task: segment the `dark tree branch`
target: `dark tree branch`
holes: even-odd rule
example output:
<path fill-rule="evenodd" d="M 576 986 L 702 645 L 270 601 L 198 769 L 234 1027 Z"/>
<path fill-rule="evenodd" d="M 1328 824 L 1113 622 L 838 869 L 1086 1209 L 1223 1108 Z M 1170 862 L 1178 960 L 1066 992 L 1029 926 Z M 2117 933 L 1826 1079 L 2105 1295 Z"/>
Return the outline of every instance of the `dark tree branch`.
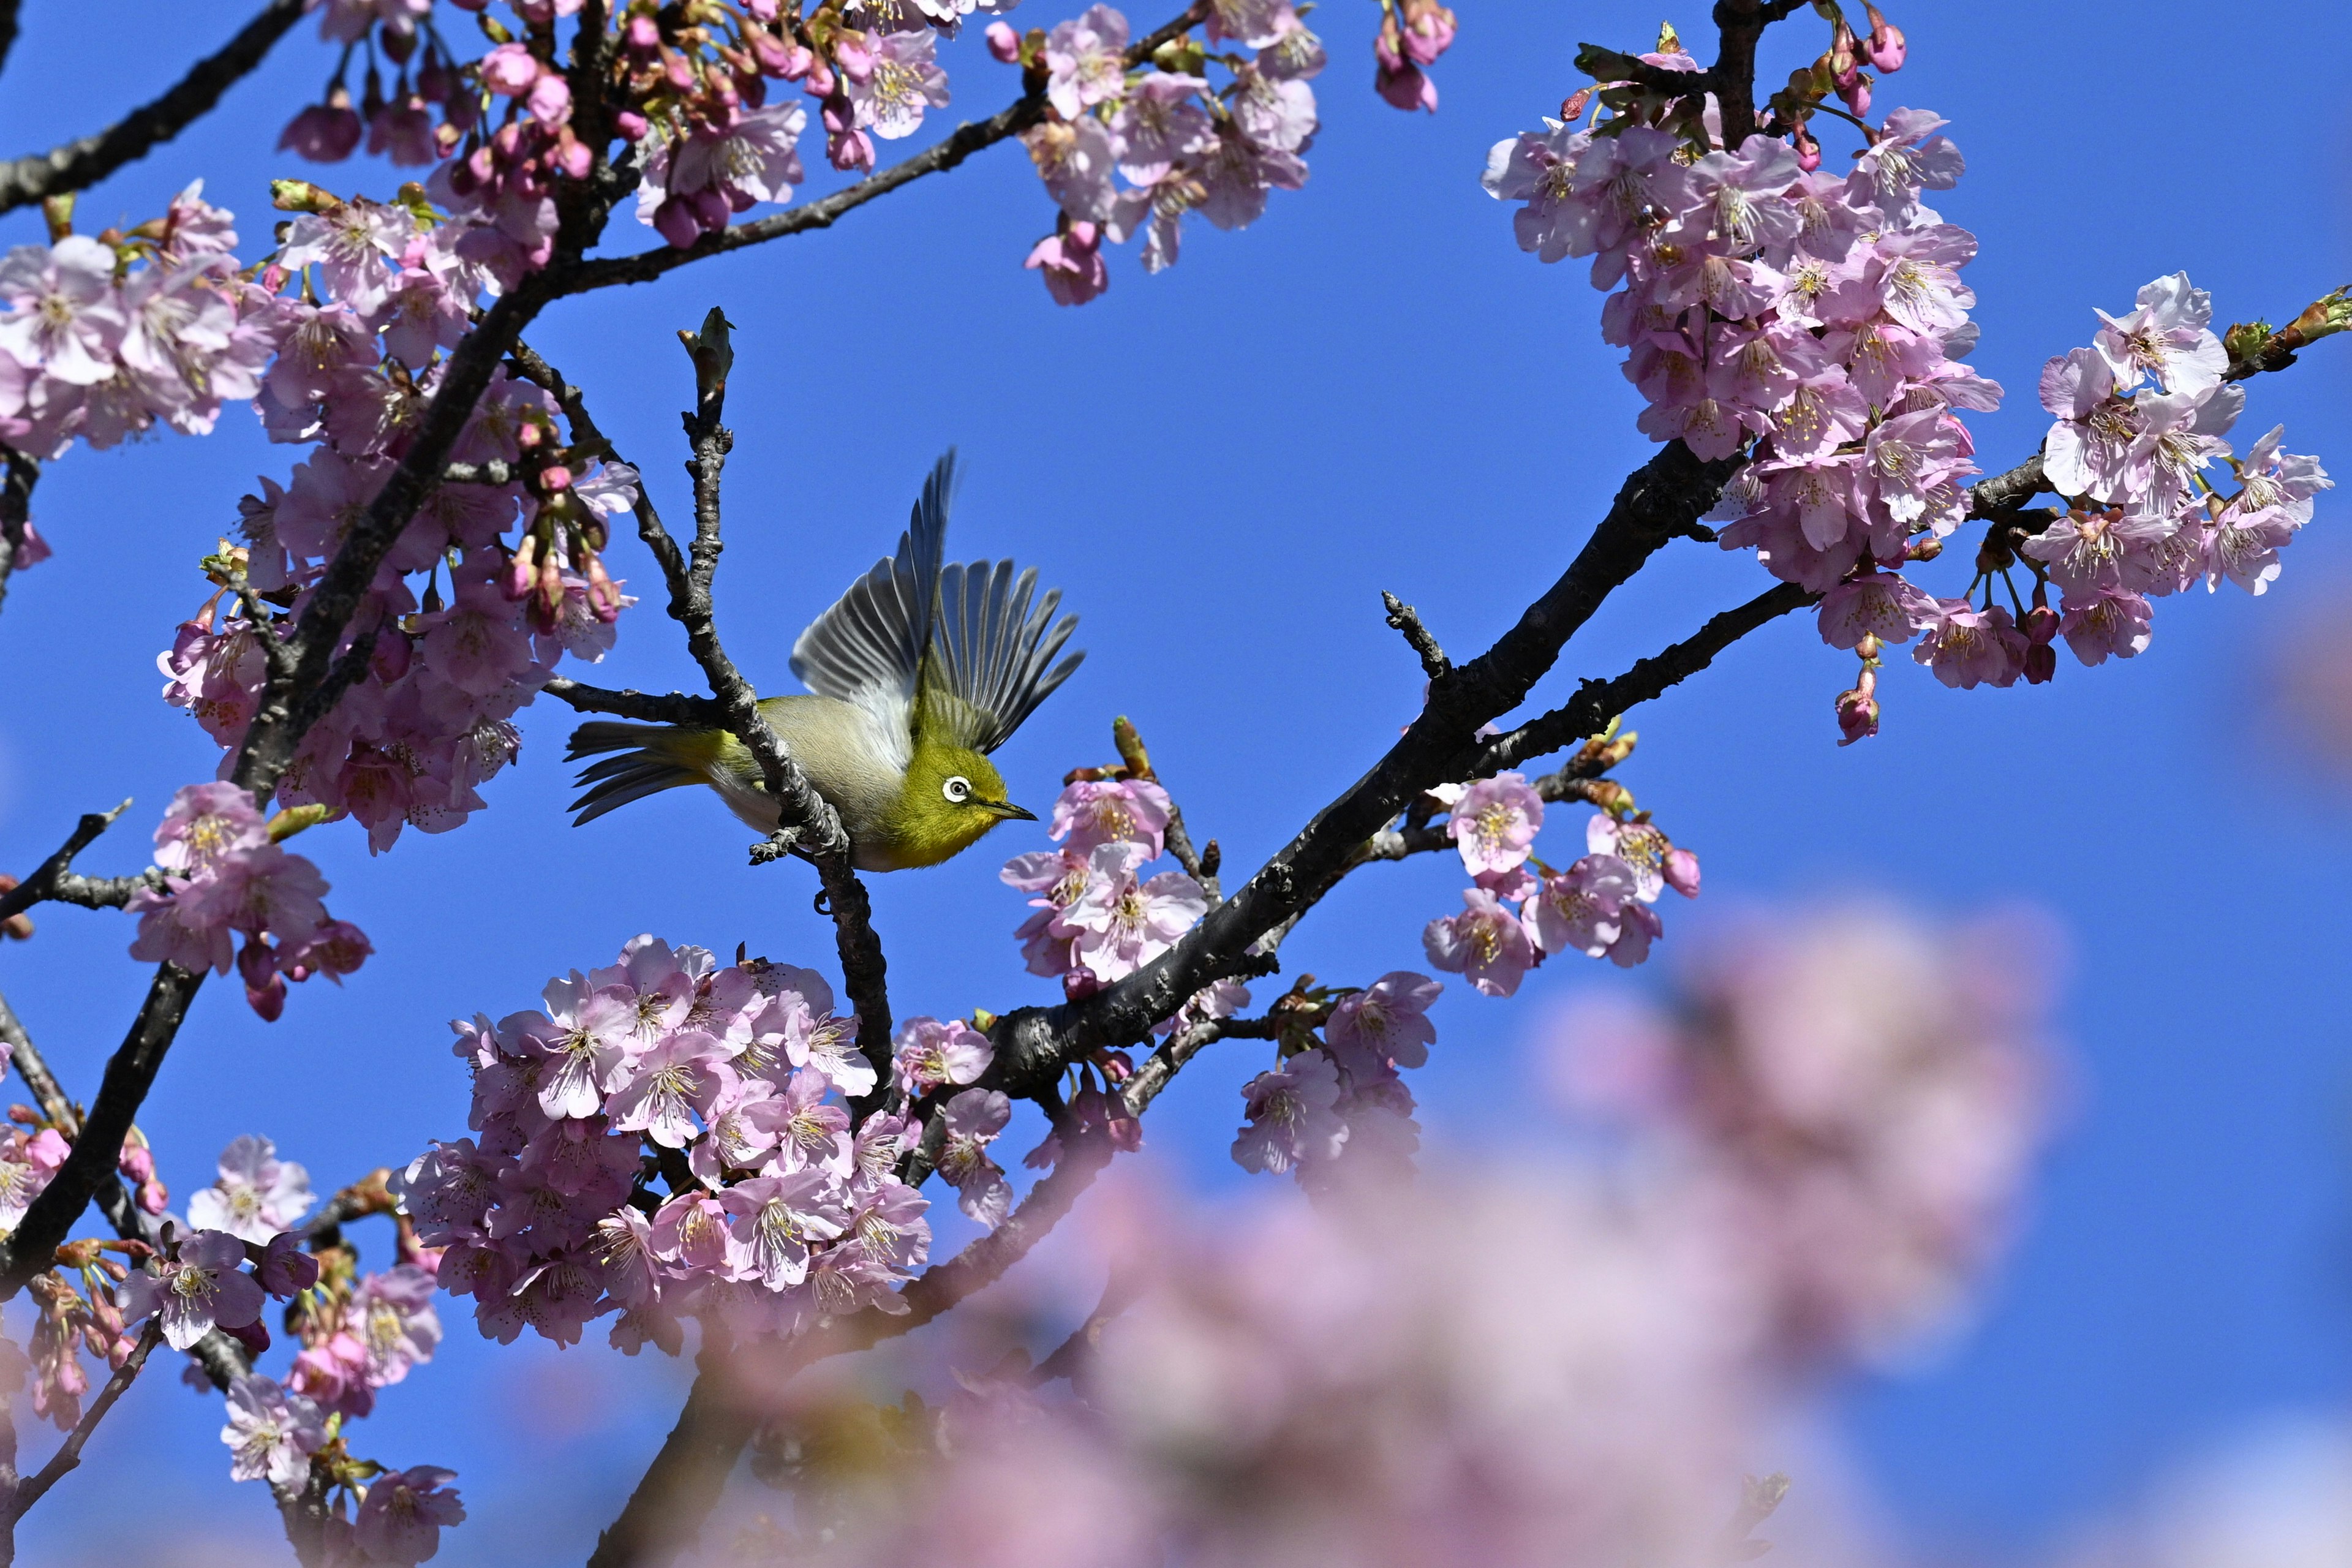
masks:
<path fill-rule="evenodd" d="M 20 0 L 0 0 L 0 68 L 4 68 L 18 36 Z"/>
<path fill-rule="evenodd" d="M 515 465 L 496 459 L 478 464 L 451 463 L 444 468 L 440 478 L 443 483 L 503 486 L 515 482 L 522 477 L 522 470 Z"/>
<path fill-rule="evenodd" d="M 1121 1098 L 1129 1113 L 1139 1118 L 1174 1076 L 1202 1050 L 1219 1040 L 1232 1038 L 1272 1039 L 1279 1033 L 1279 1020 L 1270 1017 L 1210 1019 L 1176 1032 L 1164 1041 L 1121 1087 Z"/>
<path fill-rule="evenodd" d="M 0 996 L 0 1040 L 8 1046 L 12 1063 L 32 1094 L 43 1116 L 68 1141 L 79 1134 L 80 1120 L 20 1020 L 14 1013 L 4 994 Z"/>
<path fill-rule="evenodd" d="M 22 551 L 28 523 L 31 494 L 39 476 L 38 462 L 7 447 L 0 446 L 0 457 L 5 457 L 5 474 L 0 476 L 0 603 L 5 603 L 7 585 Z"/>
<path fill-rule="evenodd" d="M 1413 606 L 1403 604 L 1395 594 L 1383 591 L 1382 598 L 1387 613 L 1387 625 L 1400 632 L 1417 655 L 1426 676 L 1433 681 L 1447 674 L 1452 667 L 1439 644 L 1421 621 Z"/>
<path fill-rule="evenodd" d="M 714 700 L 675 691 L 665 694 L 645 694 L 633 689 L 612 690 L 558 677 L 548 681 L 542 691 L 580 711 L 604 713 L 646 721 L 707 728 L 723 724 L 723 715 Z"/>
<path fill-rule="evenodd" d="M 1767 26 L 1797 10 L 1806 0 L 1718 0 L 1712 13 L 1719 36 L 1718 57 L 1709 75 L 1721 116 L 1723 145 L 1735 151 L 1758 130 L 1754 104 L 1755 58 L 1758 42 Z"/>
<path fill-rule="evenodd" d="M 1612 680 L 1586 680 L 1569 702 L 1489 742 L 1477 757 L 1466 777 L 1483 777 L 1567 746 L 1600 731 L 1611 719 L 1708 667 L 1714 657 L 1740 638 L 1781 616 L 1817 602 L 1820 596 L 1795 584 L 1781 584 L 1743 605 L 1713 616 L 1693 636 L 1638 662 Z"/>
<path fill-rule="evenodd" d="M 1739 459 L 1702 462 L 1676 441 L 1627 479 L 1610 511 L 1564 574 L 1489 650 L 1432 683 L 1424 710 L 1372 769 L 1328 805 L 1276 857 L 1152 964 L 1082 1001 L 1011 1013 L 991 1031 L 997 1055 L 985 1084 L 1024 1095 L 1097 1047 L 1135 1041 L 1201 988 L 1247 966 L 1253 947 L 1292 923 L 1356 862 L 1360 847 L 1431 786 L 1462 777 L 1483 751 L 1475 731 L 1520 703 L 1603 599 L 1713 505 Z"/>
<path fill-rule="evenodd" d="M 81 1452 L 98 1425 L 136 1379 L 163 1335 L 160 1314 L 143 1331 L 121 1367 L 117 1369 L 49 1461 L 33 1477 L 19 1483 L 13 1497 L 5 1503 L 12 1524 L 79 1462 Z"/>
<path fill-rule="evenodd" d="M 85 189 L 172 139 L 215 106 L 226 89 L 257 67 L 277 41 L 294 25 L 305 9 L 303 0 L 272 0 L 221 50 L 197 63 L 182 80 L 160 97 L 101 132 L 0 165 L 0 213 L 37 203 L 49 196 Z"/>
<path fill-rule="evenodd" d="M 961 123 L 940 142 L 843 190 L 762 219 L 709 233 L 683 249 L 671 247 L 587 262 L 568 275 L 562 292 L 574 293 L 619 285 L 648 282 L 693 262 L 793 234 L 829 226 L 847 213 L 923 176 L 953 169 L 974 153 L 1031 128 L 1044 120 L 1047 106 L 1042 86 L 983 121 Z M 1130 68 L 1144 64 L 1161 45 L 1180 37 L 1208 14 L 1207 0 L 1199 0 L 1182 15 L 1138 41 L 1125 54 Z"/>
<path fill-rule="evenodd" d="M 79 898 L 67 889 L 69 882 L 82 889 L 110 889 L 111 882 L 71 876 L 72 861 L 121 816 L 131 803 L 128 798 L 110 812 L 85 814 L 64 844 L 17 886 L 0 895 L 0 921 L 45 900 L 62 900 L 100 908 L 110 900 L 97 894 Z M 125 890 L 121 899 L 110 901 L 117 905 L 128 901 L 131 890 Z M 143 878 L 120 879 L 136 884 L 145 881 Z"/>

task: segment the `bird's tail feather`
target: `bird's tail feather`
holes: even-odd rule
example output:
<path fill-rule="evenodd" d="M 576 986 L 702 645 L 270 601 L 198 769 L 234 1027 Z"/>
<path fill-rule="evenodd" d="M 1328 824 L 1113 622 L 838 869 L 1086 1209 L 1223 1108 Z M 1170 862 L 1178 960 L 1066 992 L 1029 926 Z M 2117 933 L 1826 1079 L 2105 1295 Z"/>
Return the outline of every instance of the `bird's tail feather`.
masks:
<path fill-rule="evenodd" d="M 708 783 L 704 753 L 710 749 L 713 732 L 667 726 L 596 721 L 582 724 L 572 733 L 566 760 L 614 752 L 582 770 L 575 783 L 592 786 L 570 807 L 579 813 L 573 825 L 581 826 L 627 803 L 667 789 Z"/>

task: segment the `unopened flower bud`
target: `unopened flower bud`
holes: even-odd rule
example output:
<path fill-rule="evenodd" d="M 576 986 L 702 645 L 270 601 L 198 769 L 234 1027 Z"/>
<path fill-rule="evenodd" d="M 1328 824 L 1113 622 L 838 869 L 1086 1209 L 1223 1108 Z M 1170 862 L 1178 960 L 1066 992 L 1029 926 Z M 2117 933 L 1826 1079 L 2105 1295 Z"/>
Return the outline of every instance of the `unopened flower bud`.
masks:
<path fill-rule="evenodd" d="M 614 116 L 614 128 L 623 138 L 633 142 L 642 141 L 650 130 L 649 121 L 641 114 L 634 110 L 621 110 Z"/>
<path fill-rule="evenodd" d="M 540 479 L 541 489 L 549 492 L 560 491 L 569 489 L 572 482 L 572 475 L 568 468 L 560 464 L 551 464 L 541 472 Z"/>
<path fill-rule="evenodd" d="M 1842 79 L 1837 93 L 1852 113 L 1858 118 L 1867 117 L 1872 100 L 1871 88 L 1872 79 L 1857 70 L 1849 79 Z"/>
<path fill-rule="evenodd" d="M 1572 125 L 1581 118 L 1594 92 L 1595 88 L 1589 87 L 1580 89 L 1562 101 L 1559 117 L 1564 125 Z"/>
<path fill-rule="evenodd" d="M 1873 26 L 1864 47 L 1864 53 L 1874 67 L 1883 72 L 1890 73 L 1899 70 L 1905 62 L 1906 48 L 1905 37 L 1901 29 L 1887 22 L 1874 5 L 1865 5 L 1865 11 Z"/>
<path fill-rule="evenodd" d="M 314 1285 L 320 1272 L 317 1259 L 300 1250 L 298 1238 L 292 1232 L 281 1232 L 271 1237 L 256 1269 L 257 1278 L 266 1291 L 281 1299 L 290 1299 Z"/>
<path fill-rule="evenodd" d="M 1066 999 L 1076 1002 L 1093 994 L 1101 988 L 1101 982 L 1092 970 L 1079 965 L 1065 973 L 1062 978 Z"/>
<path fill-rule="evenodd" d="M 617 621 L 622 606 L 618 589 L 606 574 L 600 556 L 590 555 L 585 569 L 588 602 L 599 623 L 610 625 Z"/>
<path fill-rule="evenodd" d="M 1842 738 L 1838 744 L 1844 746 L 1878 733 L 1879 710 L 1874 697 L 1857 688 L 1841 693 L 1836 700 L 1835 710 Z"/>
<path fill-rule="evenodd" d="M 2048 645 L 2058 632 L 2061 623 L 2060 616 L 2045 604 L 2038 604 L 2027 612 L 2021 625 L 2031 644 L 2036 647 Z"/>
<path fill-rule="evenodd" d="M 1667 885 L 1686 898 L 1696 898 L 1700 890 L 1701 874 L 1698 858 L 1690 850 L 1677 847 L 1669 849 L 1664 858 L 1662 875 Z"/>
<path fill-rule="evenodd" d="M 2029 684 L 2042 684 L 2053 679 L 2056 667 L 2056 658 L 2054 647 L 2045 642 L 2030 646 L 2025 652 L 2022 663 L 2023 673 Z"/>
<path fill-rule="evenodd" d="M 877 63 L 877 58 L 873 50 L 859 37 L 845 36 L 833 51 L 834 62 L 843 75 L 852 82 L 862 85 L 870 80 Z"/>
<path fill-rule="evenodd" d="M 217 1325 L 220 1330 L 244 1345 L 253 1358 L 257 1358 L 268 1350 L 271 1341 L 268 1329 L 257 1317 L 254 1321 L 245 1325 L 234 1327 L 225 1323 Z"/>
<path fill-rule="evenodd" d="M 988 53 L 1002 64 L 1018 64 L 1021 57 L 1020 38 L 1015 30 L 1003 20 L 991 22 L 984 34 Z"/>
<path fill-rule="evenodd" d="M 536 560 L 539 544 L 536 535 L 526 534 L 517 545 L 502 585 L 505 596 L 510 601 L 520 601 L 529 595 L 536 576 Z"/>
<path fill-rule="evenodd" d="M 1796 132 L 1795 149 L 1800 169 L 1810 174 L 1819 169 L 1822 160 L 1821 145 L 1806 128 L 1800 126 Z"/>
<path fill-rule="evenodd" d="M 810 95 L 821 99 L 831 99 L 839 88 L 836 77 L 830 65 L 822 56 L 813 55 L 805 73 L 803 90 Z"/>
<path fill-rule="evenodd" d="M 537 583 L 537 612 L 544 624 L 551 625 L 555 622 L 565 595 L 562 572 L 551 551 L 541 557 Z"/>
<path fill-rule="evenodd" d="M 652 16 L 641 14 L 631 16 L 625 34 L 627 47 L 642 52 L 650 53 L 660 48 L 661 39 L 658 26 Z"/>

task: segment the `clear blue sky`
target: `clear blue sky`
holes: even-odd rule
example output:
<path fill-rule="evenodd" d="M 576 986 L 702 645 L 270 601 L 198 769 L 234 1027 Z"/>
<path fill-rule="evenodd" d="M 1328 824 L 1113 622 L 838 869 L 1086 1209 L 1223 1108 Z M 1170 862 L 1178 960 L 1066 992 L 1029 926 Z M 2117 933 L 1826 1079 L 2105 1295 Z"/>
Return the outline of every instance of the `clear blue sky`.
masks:
<path fill-rule="evenodd" d="M 1018 800 L 1042 807 L 1067 766 L 1108 758 L 1109 717 L 1132 714 L 1195 825 L 1245 870 L 1362 768 L 1416 704 L 1421 676 L 1380 615 L 1383 587 L 1413 600 L 1450 649 L 1481 647 L 1562 563 L 1647 447 L 1580 267 L 1539 268 L 1475 184 L 1486 148 L 1559 103 L 1580 38 L 1639 47 L 1659 20 L 1649 5 L 1466 5 L 1435 119 L 1396 114 L 1369 92 L 1369 5 L 1336 0 L 1318 15 L 1334 49 L 1309 184 L 1242 235 L 1195 229 L 1174 272 L 1148 279 L 1121 254 L 1106 300 L 1057 310 L 1017 263 L 1051 213 L 1024 157 L 1008 146 L 813 235 L 553 311 L 533 340 L 589 392 L 604 425 L 677 507 L 684 361 L 671 333 L 718 302 L 739 325 L 722 625 L 737 658 L 780 689 L 793 635 L 892 539 L 924 467 L 950 441 L 967 457 L 961 548 L 1034 563 L 1084 616 L 1088 664 L 1000 756 Z M 1880 741 L 1836 750 L 1828 706 L 1852 668 L 1798 624 L 1773 628 L 1635 721 L 1644 739 L 1628 782 L 1706 861 L 1708 894 L 1677 934 L 1730 906 L 1867 886 L 1950 910 L 2026 898 L 2056 912 L 2074 944 L 2064 1022 L 2077 1056 L 2075 1102 L 2022 1242 L 1973 1335 L 1931 1368 L 1849 1391 L 1843 1409 L 1863 1471 L 1924 1549 L 2014 1556 L 2266 1410 L 2336 1406 L 2347 1384 L 2344 905 L 2352 828 L 2340 801 L 2284 773 L 2254 733 L 2267 635 L 2352 575 L 2340 500 L 2326 497 L 2273 597 L 2166 600 L 2149 654 L 2038 689 L 1949 693 L 1906 664 L 1890 671 Z M 1971 174 L 1939 207 L 1981 235 L 1979 368 L 2011 388 L 2010 410 L 1974 424 L 1990 468 L 2039 440 L 2034 375 L 2149 278 L 2184 267 L 2226 318 L 2287 314 L 2346 278 L 2346 17 L 2336 5 L 2140 3 L 1898 8 L 1916 62 L 1881 94 L 1950 115 Z M 348 826 L 304 839 L 380 953 L 344 991 L 305 986 L 267 1027 L 224 985 L 204 994 L 145 1118 L 178 1202 L 235 1133 L 267 1132 L 325 1189 L 464 1129 L 465 1089 L 443 1021 L 529 1005 L 546 974 L 599 962 L 638 930 L 831 966 L 802 868 L 746 868 L 741 831 L 701 798 L 667 797 L 579 832 L 562 817 L 564 710 L 528 710 L 524 755 L 470 826 L 373 860 Z M 218 436 L 73 457 L 44 479 L 36 512 L 58 557 L 13 583 L 0 628 L 0 866 L 28 868 L 81 811 L 139 798 L 88 868 L 129 870 L 171 789 L 211 773 L 214 748 L 158 696 L 152 657 L 205 594 L 194 569 L 255 477 L 290 459 L 235 413 Z M 457 1468 L 475 1518 L 444 1549 L 452 1565 L 577 1561 L 669 1421 L 680 1369 L 587 1351 L 490 1348 L 456 1310 L 443 1357 L 386 1396 L 366 1450 Z M 262 1489 L 227 1485 L 217 1405 L 151 1378 L 26 1530 L 29 1561 L 175 1534 L 277 1540 Z M 242 7 L 31 0 L 0 104 L 0 149 L 44 147 L 152 93 L 226 34 Z M 982 854 L 874 886 L 900 1014 L 1037 1000 L 1008 937 L 1023 909 Z M 193 174 L 261 235 L 277 127 L 332 66 L 309 24 L 203 128 L 84 197 L 85 227 L 148 216 Z M 74 1090 L 87 1096 L 145 984 L 121 917 L 49 908 L 33 947 L 0 949 L 0 984 Z M 1591 968 L 1554 965 L 1508 1005 L 1449 994 L 1422 1094 L 1440 1141 L 1510 1102 L 1524 1040 Z M 1285 949 L 1292 968 L 1360 979 L 1418 960 L 1421 922 L 1453 907 L 1457 874 L 1433 863 L 1374 869 L 1329 901 Z M 1596 620 L 1541 695 L 1622 666 L 1764 584 L 1754 563 L 1683 545 Z M 2253 387 L 2249 423 L 2351 470 L 2346 342 Z M 1206 1058 L 1152 1112 L 1152 1155 L 1223 1184 L 1240 1065 Z M 679 640 L 649 605 L 625 620 L 613 684 L 689 684 Z M 945 53 L 961 115 L 990 111 L 1015 89 L 971 37 Z M 1809 17 L 1767 45 L 1768 78 L 1817 47 Z M 389 170 L 350 164 L 325 183 L 387 195 Z M 614 553 L 643 592 L 652 567 L 631 542 Z M 1034 0 L 1015 19 L 1045 26 L 1076 7 Z M 0 221 L 0 243 L 37 237 L 36 214 Z"/>

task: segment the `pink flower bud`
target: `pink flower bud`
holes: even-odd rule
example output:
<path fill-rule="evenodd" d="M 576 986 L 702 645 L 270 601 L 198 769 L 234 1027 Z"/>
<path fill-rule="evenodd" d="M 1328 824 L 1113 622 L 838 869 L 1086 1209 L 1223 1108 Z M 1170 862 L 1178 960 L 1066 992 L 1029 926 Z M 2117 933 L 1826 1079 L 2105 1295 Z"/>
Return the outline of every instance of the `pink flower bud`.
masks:
<path fill-rule="evenodd" d="M 28 1141 L 24 1156 L 36 1169 L 47 1173 L 54 1173 L 64 1163 L 71 1148 L 55 1129 L 44 1129 Z"/>
<path fill-rule="evenodd" d="M 541 559 L 537 584 L 537 594 L 534 610 L 544 626 L 551 626 L 555 623 L 565 597 L 565 589 L 561 570 L 553 554 L 550 552 Z"/>
<path fill-rule="evenodd" d="M 621 110 L 614 116 L 614 129 L 623 138 L 633 142 L 641 141 L 649 132 L 651 126 L 646 117 L 633 110 Z"/>
<path fill-rule="evenodd" d="M 371 656 L 370 668 L 379 680 L 388 686 L 405 676 L 412 661 L 414 648 L 409 637 L 395 626 L 387 626 L 379 634 Z"/>
<path fill-rule="evenodd" d="M 274 1022 L 281 1016 L 287 991 L 285 978 L 277 972 L 275 952 L 257 936 L 249 936 L 239 953 L 236 966 L 244 982 L 247 999 L 254 1011 L 266 1022 Z"/>
<path fill-rule="evenodd" d="M 1840 83 L 1837 93 L 1852 113 L 1858 118 L 1867 117 L 1872 100 L 1870 79 L 1857 70 Z"/>
<path fill-rule="evenodd" d="M 812 96 L 825 100 L 831 100 L 837 91 L 838 84 L 836 78 L 828 62 L 821 56 L 813 55 L 803 81 L 803 91 Z"/>
<path fill-rule="evenodd" d="M 149 1180 L 139 1184 L 136 1194 L 137 1205 L 145 1213 L 152 1215 L 161 1215 L 169 1205 L 168 1190 L 160 1180 Z"/>
<path fill-rule="evenodd" d="M 2021 625 L 2032 645 L 2040 646 L 2049 644 L 2060 629 L 2061 616 L 2046 605 L 2038 605 L 2027 612 Z"/>
<path fill-rule="evenodd" d="M 1559 117 L 1564 124 L 1572 125 L 1580 120 L 1584 113 L 1595 89 L 1589 87 L 1579 90 L 1562 101 Z"/>
<path fill-rule="evenodd" d="M 586 564 L 587 595 L 592 610 L 601 624 L 611 625 L 617 621 L 622 606 L 618 586 L 608 577 L 600 556 L 591 555 Z"/>
<path fill-rule="evenodd" d="M 521 43 L 507 43 L 493 48 L 478 64 L 483 87 L 491 92 L 506 96 L 520 96 L 530 91 L 541 74 L 541 64 Z"/>
<path fill-rule="evenodd" d="M 1842 738 L 1839 743 L 1842 747 L 1878 733 L 1879 709 L 1873 696 L 1859 689 L 1851 689 L 1840 694 L 1836 700 L 1835 710 Z"/>
<path fill-rule="evenodd" d="M 1795 148 L 1800 169 L 1810 174 L 1819 169 L 1822 160 L 1821 145 L 1801 125 L 1796 132 Z"/>
<path fill-rule="evenodd" d="M 1433 0 L 1404 0 L 1403 10 L 1405 24 L 1402 36 L 1403 49 L 1415 64 L 1425 66 L 1432 64 L 1448 48 L 1455 37 L 1457 24 L 1454 12 Z"/>
<path fill-rule="evenodd" d="M 1019 64 L 1021 50 L 1019 35 L 1008 23 L 999 20 L 991 23 L 984 34 L 988 53 L 1002 64 Z"/>
<path fill-rule="evenodd" d="M 277 146 L 317 163 L 339 162 L 350 157 L 359 145 L 364 128 L 359 115 L 351 108 L 348 95 L 338 89 L 329 103 L 304 109 L 285 128 Z M 341 98 L 339 106 L 332 98 Z"/>
<path fill-rule="evenodd" d="M 772 24 L 780 14 L 781 8 L 777 0 L 743 0 L 742 8 L 756 20 L 765 24 Z"/>
<path fill-rule="evenodd" d="M 715 232 L 727 228 L 733 209 L 728 195 L 718 189 L 708 186 L 689 194 L 686 199 L 702 228 Z"/>
<path fill-rule="evenodd" d="M 2054 678 L 2056 660 L 2054 647 L 2044 642 L 2032 645 L 2026 650 L 2022 663 L 2023 673 L 2029 684 L 2046 684 Z"/>
<path fill-rule="evenodd" d="M 1865 5 L 1865 10 L 1873 25 L 1865 47 L 1865 52 L 1872 64 L 1882 72 L 1891 73 L 1901 69 L 1906 56 L 1906 38 L 1901 29 L 1887 22 L 1874 5 Z"/>
<path fill-rule="evenodd" d="M 1102 983 L 1092 970 L 1079 965 L 1065 973 L 1062 977 L 1066 998 L 1073 1001 L 1082 1000 L 1100 990 Z"/>
<path fill-rule="evenodd" d="M 297 1237 L 292 1232 L 282 1232 L 271 1237 L 255 1274 L 266 1291 L 281 1299 L 290 1299 L 315 1284 L 320 1271 L 316 1258 L 301 1251 Z"/>
<path fill-rule="evenodd" d="M 1669 849 L 1664 859 L 1662 874 L 1667 885 L 1686 898 L 1696 898 L 1699 895 L 1701 879 L 1700 864 L 1695 853 L 1685 848 L 1675 847 Z"/>
<path fill-rule="evenodd" d="M 870 80 L 877 62 L 875 53 L 861 41 L 855 41 L 845 37 L 834 48 L 834 60 L 840 72 L 851 81 L 862 85 Z"/>
<path fill-rule="evenodd" d="M 531 85 L 526 102 L 528 110 L 534 118 L 545 124 L 561 125 L 569 121 L 573 102 L 569 86 L 561 75 L 550 72 Z"/>
<path fill-rule="evenodd" d="M 688 203 L 680 197 L 671 196 L 663 201 L 655 213 L 653 226 L 671 246 L 680 249 L 691 246 L 699 236 L 700 228 Z"/>
<path fill-rule="evenodd" d="M 504 595 L 510 601 L 520 601 L 530 594 L 536 574 L 535 566 L 538 545 L 537 536 L 526 534 L 517 546 L 501 585 Z"/>
<path fill-rule="evenodd" d="M 559 464 L 551 464 L 541 471 L 540 481 L 541 489 L 551 494 L 570 488 L 572 482 L 572 475 L 568 468 Z"/>
<path fill-rule="evenodd" d="M 118 1156 L 118 1173 L 136 1183 L 151 1180 L 154 1173 L 152 1152 L 144 1142 L 126 1140 Z"/>
<path fill-rule="evenodd" d="M 257 1318 L 254 1321 L 241 1326 L 233 1326 L 224 1323 L 218 1325 L 222 1331 L 241 1342 L 252 1356 L 257 1358 L 267 1352 L 272 1341 L 267 1328 Z"/>
<path fill-rule="evenodd" d="M 556 167 L 563 174 L 574 179 L 585 178 L 593 166 L 593 155 L 589 148 L 572 134 L 570 128 L 567 124 L 562 130 L 557 147 L 551 157 Z"/>
<path fill-rule="evenodd" d="M 681 54 L 666 47 L 660 52 L 666 77 L 670 85 L 681 92 L 690 92 L 698 85 L 691 63 Z"/>
<path fill-rule="evenodd" d="M 661 47 L 661 38 L 658 27 L 652 16 L 639 14 L 631 17 L 625 33 L 627 47 L 650 54 Z"/>

